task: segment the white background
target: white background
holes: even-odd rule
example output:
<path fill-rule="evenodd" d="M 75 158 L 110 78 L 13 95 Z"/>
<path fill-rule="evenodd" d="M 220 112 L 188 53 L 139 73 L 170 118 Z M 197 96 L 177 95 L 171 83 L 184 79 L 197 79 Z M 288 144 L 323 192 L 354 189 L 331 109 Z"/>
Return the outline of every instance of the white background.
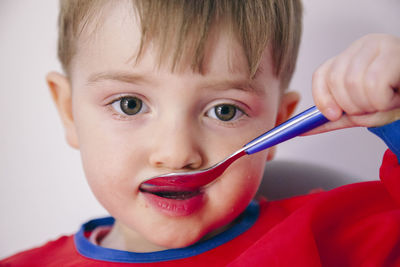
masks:
<path fill-rule="evenodd" d="M 106 211 L 97 204 L 86 183 L 80 163 L 79 153 L 68 147 L 64 140 L 63 130 L 45 83 L 46 71 L 60 69 L 56 56 L 56 24 L 58 8 L 58 0 L 0 0 L 0 181 L 0 258 L 55 238 L 62 234 L 70 234 L 75 232 L 83 222 L 91 218 L 106 215 Z M 312 105 L 310 90 L 312 73 L 322 62 L 343 50 L 353 41 L 367 33 L 378 32 L 390 33 L 400 36 L 400 24 L 399 20 L 400 0 L 336 0 L 327 1 L 305 0 L 304 29 L 303 39 L 296 73 L 290 87 L 302 93 L 303 99 L 298 111 Z M 345 171 L 348 175 L 368 180 L 377 179 L 380 160 L 385 148 L 382 142 L 363 129 L 351 129 L 310 137 L 304 137 L 282 144 L 278 152 L 278 159 L 310 162 Z"/>

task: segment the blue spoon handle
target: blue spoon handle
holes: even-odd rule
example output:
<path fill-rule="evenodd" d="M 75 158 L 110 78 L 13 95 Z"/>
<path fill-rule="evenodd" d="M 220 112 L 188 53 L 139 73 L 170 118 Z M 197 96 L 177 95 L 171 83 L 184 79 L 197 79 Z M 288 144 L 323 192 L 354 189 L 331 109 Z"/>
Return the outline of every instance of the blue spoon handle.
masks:
<path fill-rule="evenodd" d="M 273 146 L 295 137 L 306 132 L 315 128 L 329 121 L 315 106 L 313 106 L 278 126 L 267 132 L 258 137 L 244 146 L 244 149 L 247 154 L 252 154 Z"/>

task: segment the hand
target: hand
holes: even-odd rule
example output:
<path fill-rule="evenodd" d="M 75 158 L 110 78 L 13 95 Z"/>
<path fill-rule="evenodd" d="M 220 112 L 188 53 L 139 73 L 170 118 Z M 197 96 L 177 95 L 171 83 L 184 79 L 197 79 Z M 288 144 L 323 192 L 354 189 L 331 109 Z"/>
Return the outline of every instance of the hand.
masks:
<path fill-rule="evenodd" d="M 344 128 L 361 126 L 366 127 L 375 127 L 384 125 L 400 119 L 400 38 L 383 34 L 370 34 L 356 41 L 342 53 L 326 62 L 316 70 L 313 76 L 312 90 L 315 103 L 319 110 L 331 121 L 307 134 L 314 134 Z"/>

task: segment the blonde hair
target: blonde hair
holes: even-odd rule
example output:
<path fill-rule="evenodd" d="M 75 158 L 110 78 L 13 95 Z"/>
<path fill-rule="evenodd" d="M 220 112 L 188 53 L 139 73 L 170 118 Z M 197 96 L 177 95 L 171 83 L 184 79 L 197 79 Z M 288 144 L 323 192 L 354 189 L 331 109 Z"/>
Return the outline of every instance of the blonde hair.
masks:
<path fill-rule="evenodd" d="M 267 46 L 270 46 L 276 76 L 280 78 L 282 88 L 287 88 L 295 68 L 300 41 L 302 25 L 302 6 L 300 0 L 144 0 L 131 0 L 132 4 L 138 15 L 141 27 L 141 44 L 136 60 L 138 60 L 149 43 L 154 42 L 158 50 L 158 57 L 160 64 L 168 58 L 172 61 L 172 70 L 182 62 L 182 56 L 189 56 L 191 60 L 191 68 L 195 71 L 201 71 L 204 54 L 205 44 L 213 26 L 217 24 L 227 26 L 229 30 L 241 44 L 247 58 L 250 75 L 254 76 L 259 66 L 262 55 Z M 96 19 L 96 15 L 107 1 L 103 0 L 60 0 L 58 56 L 64 70 L 68 75 L 68 68 L 77 48 L 76 44 L 82 32 L 89 23 Z"/>

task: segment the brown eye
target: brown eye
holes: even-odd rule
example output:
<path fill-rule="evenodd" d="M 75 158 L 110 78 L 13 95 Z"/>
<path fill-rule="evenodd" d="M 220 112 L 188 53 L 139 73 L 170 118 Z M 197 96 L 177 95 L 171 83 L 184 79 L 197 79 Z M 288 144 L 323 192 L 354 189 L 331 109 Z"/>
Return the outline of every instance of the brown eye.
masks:
<path fill-rule="evenodd" d="M 140 112 L 142 108 L 143 102 L 139 98 L 135 97 L 122 97 L 120 101 L 120 107 L 121 111 L 127 115 L 134 115 Z"/>
<path fill-rule="evenodd" d="M 235 116 L 237 111 L 237 109 L 235 106 L 226 104 L 220 104 L 222 105 L 215 106 L 214 109 L 215 115 L 219 120 L 224 121 L 228 121 L 232 120 Z"/>

